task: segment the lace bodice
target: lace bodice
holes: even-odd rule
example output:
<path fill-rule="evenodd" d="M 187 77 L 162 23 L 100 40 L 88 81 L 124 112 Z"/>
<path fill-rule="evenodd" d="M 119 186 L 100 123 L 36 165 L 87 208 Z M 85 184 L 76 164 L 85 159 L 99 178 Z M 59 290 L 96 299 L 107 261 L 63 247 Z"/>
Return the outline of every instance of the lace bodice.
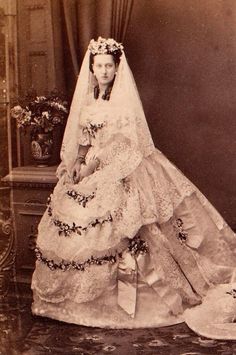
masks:
<path fill-rule="evenodd" d="M 87 137 L 88 133 L 91 139 L 90 141 L 92 145 L 97 145 L 102 148 L 109 140 L 119 132 L 119 133 L 128 138 L 134 143 L 138 143 L 137 142 L 135 127 L 135 117 L 134 113 L 127 108 L 123 107 L 123 108 L 110 104 L 108 101 L 101 100 L 95 101 L 83 107 L 80 117 L 80 134 Z"/>

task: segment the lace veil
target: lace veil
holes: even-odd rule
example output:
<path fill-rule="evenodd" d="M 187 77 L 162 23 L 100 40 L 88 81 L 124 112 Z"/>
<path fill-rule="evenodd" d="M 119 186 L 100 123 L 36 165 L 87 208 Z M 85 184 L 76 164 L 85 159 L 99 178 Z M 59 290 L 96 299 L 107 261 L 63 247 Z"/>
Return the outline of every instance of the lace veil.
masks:
<path fill-rule="evenodd" d="M 129 116 L 129 119 L 133 124 L 126 127 L 126 135 L 134 142 L 136 142 L 134 146 L 140 151 L 143 157 L 148 156 L 155 149 L 145 116 L 142 105 L 134 79 L 126 58 L 124 51 L 123 50 L 109 101 L 110 106 L 119 107 L 123 113 L 125 107 L 125 114 Z M 61 154 L 62 163 L 70 174 L 70 172 L 78 155 L 79 139 L 79 127 L 80 115 L 83 107 L 88 104 L 88 97 L 92 97 L 94 88 L 96 81 L 93 74 L 89 71 L 89 61 L 90 51 L 87 50 L 81 67 L 72 101 L 69 115 L 63 139 Z"/>

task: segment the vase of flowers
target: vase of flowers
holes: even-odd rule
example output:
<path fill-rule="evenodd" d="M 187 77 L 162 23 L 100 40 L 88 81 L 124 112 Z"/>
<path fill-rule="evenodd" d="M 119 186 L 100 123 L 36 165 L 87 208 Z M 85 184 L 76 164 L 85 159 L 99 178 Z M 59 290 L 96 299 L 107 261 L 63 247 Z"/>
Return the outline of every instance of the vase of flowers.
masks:
<path fill-rule="evenodd" d="M 53 139 L 52 132 L 47 132 L 49 133 L 36 133 L 34 137 L 31 141 L 31 153 L 38 166 L 43 166 L 48 165 L 48 163 L 52 155 L 53 149 Z"/>
<path fill-rule="evenodd" d="M 28 126 L 30 128 L 31 146 L 31 154 L 38 166 L 47 166 L 52 155 L 53 147 L 53 131 L 58 125 L 63 125 L 68 113 L 68 104 L 62 95 L 56 89 L 46 96 L 38 96 L 34 93 L 27 94 L 24 98 L 18 100 L 18 104 L 11 109 L 11 116 L 16 119 L 18 128 L 25 130 Z"/>

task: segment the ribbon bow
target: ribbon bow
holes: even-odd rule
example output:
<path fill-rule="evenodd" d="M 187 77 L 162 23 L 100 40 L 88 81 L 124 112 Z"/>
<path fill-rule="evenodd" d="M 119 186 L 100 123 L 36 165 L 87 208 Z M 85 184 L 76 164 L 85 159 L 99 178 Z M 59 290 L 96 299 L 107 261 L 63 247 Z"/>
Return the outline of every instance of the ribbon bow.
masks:
<path fill-rule="evenodd" d="M 158 274 L 152 263 L 149 252 L 132 254 L 128 250 L 123 253 L 118 265 L 118 299 L 117 301 L 120 307 L 134 319 L 135 314 L 137 295 L 138 277 L 141 276 L 142 280 L 154 290 L 168 307 L 169 307 L 174 314 L 178 314 L 183 312 L 182 305 L 182 300 L 179 294 L 173 289 L 172 290 L 165 281 L 164 274 L 161 267 Z"/>

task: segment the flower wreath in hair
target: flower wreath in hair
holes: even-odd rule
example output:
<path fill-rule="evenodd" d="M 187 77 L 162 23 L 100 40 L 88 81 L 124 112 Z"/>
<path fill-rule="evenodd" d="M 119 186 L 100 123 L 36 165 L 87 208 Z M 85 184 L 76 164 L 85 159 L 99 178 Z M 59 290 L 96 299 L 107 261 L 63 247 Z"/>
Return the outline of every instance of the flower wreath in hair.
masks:
<path fill-rule="evenodd" d="M 116 52 L 119 52 L 120 56 L 122 53 L 122 51 L 124 48 L 122 44 L 115 41 L 114 39 L 110 38 L 106 39 L 99 36 L 96 42 L 93 38 L 90 42 L 88 48 L 90 52 L 94 55 L 99 54 L 116 54 Z"/>
<path fill-rule="evenodd" d="M 111 38 L 106 39 L 99 36 L 96 42 L 93 38 L 90 42 L 88 48 L 90 52 L 90 57 L 97 56 L 95 55 L 102 54 L 111 54 L 113 57 L 116 63 L 119 63 L 122 52 L 124 48 L 122 44 L 118 42 Z M 109 100 L 114 81 L 115 80 L 113 80 L 108 87 L 102 97 L 102 99 L 107 100 Z M 94 98 L 97 99 L 99 95 L 99 87 L 95 85 L 94 92 Z M 91 63 L 91 58 L 90 61 L 90 69 L 92 73 L 93 71 Z"/>

